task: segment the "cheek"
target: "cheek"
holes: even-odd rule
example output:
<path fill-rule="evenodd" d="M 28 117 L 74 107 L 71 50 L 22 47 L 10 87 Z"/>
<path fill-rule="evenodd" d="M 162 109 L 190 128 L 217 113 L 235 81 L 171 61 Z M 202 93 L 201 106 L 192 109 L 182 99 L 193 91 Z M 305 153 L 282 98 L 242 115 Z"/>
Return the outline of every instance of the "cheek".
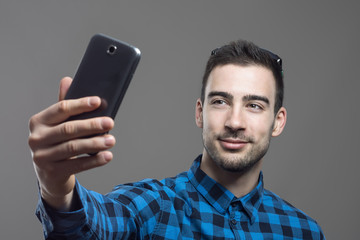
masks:
<path fill-rule="evenodd" d="M 208 112 L 208 113 L 203 115 L 203 127 L 205 131 L 205 129 L 208 131 L 220 131 L 223 129 L 224 125 L 224 118 L 222 114 L 219 114 L 215 112 Z"/>
<path fill-rule="evenodd" d="M 253 134 L 258 136 L 260 138 L 271 136 L 273 128 L 273 119 L 269 120 L 269 118 L 264 118 L 260 119 L 254 118 L 256 119 L 250 119 L 249 123 L 248 128 Z"/>

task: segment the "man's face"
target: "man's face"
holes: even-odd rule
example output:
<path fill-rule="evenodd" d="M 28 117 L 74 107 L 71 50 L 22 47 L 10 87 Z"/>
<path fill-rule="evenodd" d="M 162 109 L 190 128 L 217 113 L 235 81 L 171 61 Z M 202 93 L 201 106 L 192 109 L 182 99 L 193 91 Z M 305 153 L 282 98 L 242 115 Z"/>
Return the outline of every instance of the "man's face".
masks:
<path fill-rule="evenodd" d="M 223 169 L 234 172 L 244 172 L 249 169 L 256 163 L 263 158 L 269 147 L 271 136 L 276 136 L 280 134 L 285 124 L 286 116 L 286 111 L 282 107 L 275 116 L 274 107 L 276 90 L 275 85 L 275 80 L 271 71 L 264 67 L 255 65 L 243 66 L 228 64 L 223 66 L 218 66 L 210 73 L 205 91 L 205 96 L 203 104 L 200 100 L 197 101 L 196 114 L 196 118 L 197 125 L 203 129 L 203 142 L 205 150 L 203 157 L 212 160 Z"/>

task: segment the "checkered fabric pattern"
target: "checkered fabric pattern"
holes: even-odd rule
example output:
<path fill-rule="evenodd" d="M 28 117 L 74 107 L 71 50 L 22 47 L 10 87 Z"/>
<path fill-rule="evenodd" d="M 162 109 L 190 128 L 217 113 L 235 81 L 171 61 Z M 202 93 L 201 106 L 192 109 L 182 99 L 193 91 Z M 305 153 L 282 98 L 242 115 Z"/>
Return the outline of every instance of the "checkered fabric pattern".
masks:
<path fill-rule="evenodd" d="M 105 196 L 86 189 L 77 182 L 76 187 L 77 194 L 82 204 L 82 208 L 73 212 L 57 212 L 48 207 L 40 198 L 37 210 L 37 215 L 43 225 L 45 237 L 47 239 L 191 239 L 325 239 L 320 227 L 314 220 L 273 193 L 263 188 L 263 178 L 261 173 L 256 188 L 244 197 L 238 199 L 229 191 L 209 177 L 200 168 L 201 154 L 195 161 L 188 172 L 181 173 L 175 177 L 162 180 L 146 179 L 136 183 L 120 185 L 114 188 L 114 190 Z"/>

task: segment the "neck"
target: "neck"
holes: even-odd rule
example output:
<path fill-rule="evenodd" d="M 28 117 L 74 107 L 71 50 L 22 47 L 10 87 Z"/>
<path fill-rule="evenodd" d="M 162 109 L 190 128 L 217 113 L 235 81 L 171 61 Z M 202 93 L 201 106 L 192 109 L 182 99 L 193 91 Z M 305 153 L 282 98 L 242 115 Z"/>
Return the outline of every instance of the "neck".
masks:
<path fill-rule="evenodd" d="M 220 167 L 207 155 L 206 151 L 204 151 L 200 168 L 203 171 L 210 177 L 219 183 L 231 192 L 238 198 L 242 197 L 250 192 L 257 186 L 262 163 L 262 159 L 258 162 L 250 169 L 248 171 L 239 173 L 237 172 L 232 172 L 225 170 Z"/>

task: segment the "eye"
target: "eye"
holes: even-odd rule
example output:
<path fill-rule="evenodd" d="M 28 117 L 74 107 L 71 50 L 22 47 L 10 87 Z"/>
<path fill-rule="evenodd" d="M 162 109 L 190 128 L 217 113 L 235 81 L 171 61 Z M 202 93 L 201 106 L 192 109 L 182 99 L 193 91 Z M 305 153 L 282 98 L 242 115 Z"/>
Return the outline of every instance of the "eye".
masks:
<path fill-rule="evenodd" d="M 261 105 L 254 103 L 249 103 L 248 106 L 250 109 L 258 111 L 263 110 L 263 107 Z"/>
<path fill-rule="evenodd" d="M 260 106 L 256 104 L 249 104 L 250 109 L 251 108 L 256 108 L 254 109 L 259 108 L 260 108 Z"/>
<path fill-rule="evenodd" d="M 224 100 L 220 99 L 216 99 L 212 101 L 211 100 L 211 104 L 216 105 L 224 105 L 228 103 Z"/>

